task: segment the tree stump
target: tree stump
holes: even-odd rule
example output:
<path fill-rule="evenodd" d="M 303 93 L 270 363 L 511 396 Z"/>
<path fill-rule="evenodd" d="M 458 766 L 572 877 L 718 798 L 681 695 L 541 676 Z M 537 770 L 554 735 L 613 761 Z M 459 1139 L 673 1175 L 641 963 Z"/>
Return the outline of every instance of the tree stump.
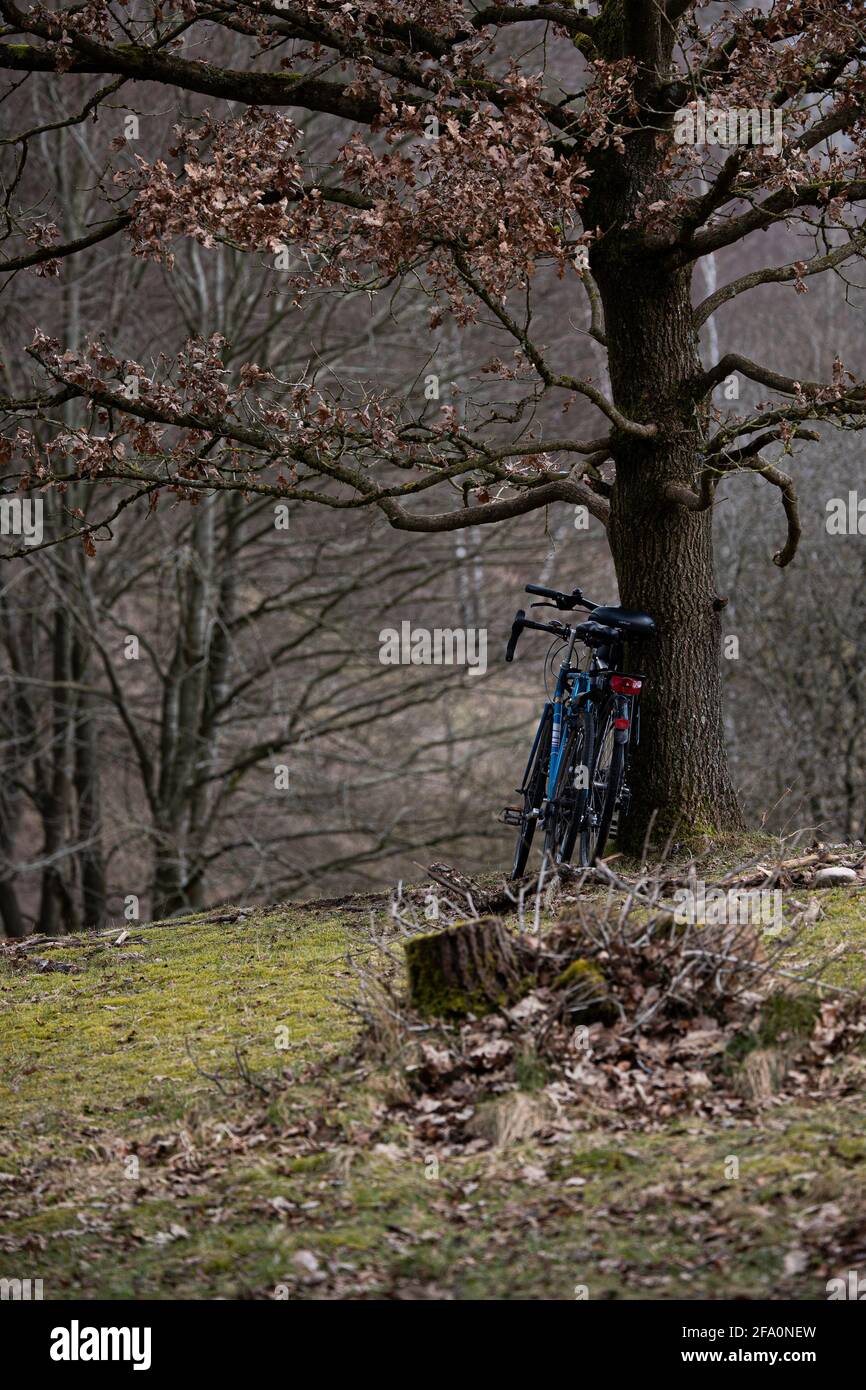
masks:
<path fill-rule="evenodd" d="M 512 1002 L 530 987 L 533 981 L 516 940 L 497 919 L 484 918 L 459 923 L 440 931 L 411 938 L 405 943 L 410 1002 L 421 1014 L 440 1017 L 461 1017 L 471 1013 L 481 1015 Z"/>

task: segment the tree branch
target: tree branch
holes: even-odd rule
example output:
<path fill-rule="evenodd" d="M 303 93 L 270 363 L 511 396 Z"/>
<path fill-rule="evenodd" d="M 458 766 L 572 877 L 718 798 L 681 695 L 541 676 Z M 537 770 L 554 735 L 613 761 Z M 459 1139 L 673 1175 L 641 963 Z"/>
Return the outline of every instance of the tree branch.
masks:
<path fill-rule="evenodd" d="M 606 499 L 599 497 L 585 484 L 577 480 L 566 479 L 525 490 L 512 497 L 472 507 L 461 508 L 451 512 L 426 515 L 407 513 L 393 498 L 380 499 L 377 504 L 393 527 L 416 532 L 441 532 L 503 521 L 561 501 L 583 505 L 606 526 L 608 521 L 610 506 Z"/>
<path fill-rule="evenodd" d="M 861 231 L 845 243 L 822 255 L 816 256 L 809 261 L 751 272 L 720 288 L 697 306 L 694 312 L 694 321 L 696 328 L 703 324 L 722 305 L 742 293 L 763 284 L 788 282 L 805 278 L 835 267 L 861 252 L 866 244 L 866 231 Z"/>
<path fill-rule="evenodd" d="M 349 95 L 348 85 L 292 73 L 271 73 L 225 69 L 206 62 L 190 61 L 131 44 L 106 48 L 75 35 L 74 44 L 83 54 L 64 67 L 64 72 L 121 75 L 132 80 L 153 82 L 252 105 L 274 105 L 319 111 L 364 124 L 370 124 L 382 114 L 379 99 L 359 94 Z M 58 77 L 57 58 L 48 49 L 28 44 L 0 43 L 0 67 L 17 71 L 51 73 Z"/>
<path fill-rule="evenodd" d="M 729 352 L 704 374 L 695 379 L 692 388 L 694 395 L 700 399 L 733 372 L 739 372 L 754 381 L 786 395 L 797 396 L 805 395 L 826 396 L 835 389 L 826 383 L 800 381 L 775 372 L 734 352 Z M 840 404 L 848 402 L 855 404 L 866 402 L 866 390 L 862 386 L 837 398 L 834 403 Z"/>
<path fill-rule="evenodd" d="M 110 238 L 133 222 L 131 215 L 125 212 L 93 232 L 69 242 L 40 248 L 21 256 L 0 262 L 0 274 L 16 271 L 47 261 L 67 257 Z"/>
<path fill-rule="evenodd" d="M 704 467 L 698 480 L 697 491 L 677 483 L 667 484 L 663 494 L 671 501 L 693 511 L 705 511 L 713 505 L 717 485 L 725 474 L 747 471 L 757 473 L 779 489 L 787 524 L 787 536 L 784 546 L 773 555 L 773 563 L 783 568 L 794 558 L 801 535 L 798 498 L 792 478 L 774 465 L 766 462 L 759 456 L 761 448 L 782 438 L 780 432 L 768 432 L 739 450 L 714 459 Z M 819 441 L 820 437 L 814 430 L 796 429 L 793 437 Z"/>
<path fill-rule="evenodd" d="M 622 433 L 645 438 L 655 437 L 657 430 L 656 424 L 633 421 L 624 416 L 600 391 L 589 383 L 564 374 L 555 373 L 548 365 L 539 349 L 503 306 L 491 295 L 473 273 L 466 257 L 459 249 L 451 248 L 455 263 L 463 279 L 519 344 L 525 356 L 547 387 L 558 387 L 584 396 L 599 408 Z"/>
<path fill-rule="evenodd" d="M 676 263 L 683 264 L 737 242 L 754 231 L 763 229 L 785 218 L 794 210 L 801 207 L 818 207 L 827 201 L 840 199 L 852 203 L 866 198 L 866 179 L 815 184 L 799 189 L 781 188 L 745 213 L 730 219 L 699 233 L 680 247 L 674 258 Z"/>

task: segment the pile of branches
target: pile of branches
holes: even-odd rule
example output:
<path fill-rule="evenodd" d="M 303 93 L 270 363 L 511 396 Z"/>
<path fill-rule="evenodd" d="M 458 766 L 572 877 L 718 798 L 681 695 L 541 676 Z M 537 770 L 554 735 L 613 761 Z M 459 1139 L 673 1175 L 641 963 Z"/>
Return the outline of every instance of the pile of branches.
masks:
<path fill-rule="evenodd" d="M 861 845 L 827 845 L 820 843 L 806 852 L 790 854 L 780 853 L 774 857 L 761 857 L 747 865 L 735 868 L 717 880 L 717 886 L 730 890 L 745 888 L 818 888 L 839 883 L 862 888 L 866 883 L 866 849 Z M 698 861 L 693 861 L 687 868 L 676 873 L 666 872 L 663 867 L 652 877 L 662 891 L 670 891 L 682 886 L 695 874 Z M 616 878 L 616 874 L 606 875 L 602 864 L 598 876 Z M 842 870 L 834 875 L 832 870 Z"/>
<path fill-rule="evenodd" d="M 424 1143 L 484 1144 L 482 1115 L 497 1098 L 530 1092 L 550 1131 L 612 1120 L 618 1127 L 653 1128 L 680 1111 L 710 1118 L 795 1093 L 825 1095 L 857 1085 L 856 1068 L 834 1065 L 862 1051 L 866 1040 L 866 1001 L 861 994 L 826 982 L 827 969 L 843 954 L 837 949 L 818 965 L 802 948 L 821 908 L 785 895 L 781 930 L 750 921 L 718 924 L 678 922 L 664 891 L 676 880 L 657 875 L 651 884 L 625 884 L 607 899 L 569 902 L 555 924 L 537 932 L 517 929 L 504 918 L 468 918 L 467 928 L 494 921 L 511 940 L 512 962 L 525 985 L 518 997 L 462 1019 L 432 1020 L 411 1011 L 392 942 L 389 975 L 376 974 L 378 993 L 366 995 L 366 1035 L 398 1065 L 409 1085 L 401 1107 Z M 402 902 L 397 914 L 404 937 L 422 928 Z M 609 868 L 597 872 L 613 884 L 616 877 Z"/>

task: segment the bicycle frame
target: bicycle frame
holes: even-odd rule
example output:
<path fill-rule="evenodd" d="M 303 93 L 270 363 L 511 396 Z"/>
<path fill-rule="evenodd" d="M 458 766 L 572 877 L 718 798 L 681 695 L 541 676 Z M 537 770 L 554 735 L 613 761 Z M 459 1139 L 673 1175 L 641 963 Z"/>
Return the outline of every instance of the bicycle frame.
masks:
<path fill-rule="evenodd" d="M 520 792 L 525 791 L 538 746 L 543 736 L 547 723 L 551 720 L 551 747 L 546 786 L 547 799 L 553 798 L 567 739 L 563 737 L 569 718 L 577 715 L 579 709 L 592 708 L 594 691 L 598 684 L 598 677 L 607 674 L 609 668 L 607 663 L 600 660 L 596 651 L 592 653 L 590 670 L 583 671 L 572 665 L 576 636 L 572 634 L 564 659 L 560 665 L 553 697 L 545 702 L 521 781 Z M 628 720 L 628 729 L 616 729 L 616 742 L 630 743 L 633 730 L 637 742 L 639 726 L 637 715 L 639 701 L 633 697 L 618 694 L 614 696 L 616 717 Z"/>
<path fill-rule="evenodd" d="M 566 708 L 575 712 L 578 700 L 588 697 L 592 683 L 589 674 L 571 666 L 577 634 L 572 634 L 565 656 L 559 670 L 553 700 L 549 702 L 552 712 L 551 752 L 547 780 L 547 797 L 552 799 L 557 783 L 561 761 L 567 740 L 563 738 L 563 727 L 567 720 Z"/>
<path fill-rule="evenodd" d="M 577 636 L 572 633 L 565 656 L 560 666 L 553 698 L 545 703 L 525 768 L 520 790 L 525 791 L 538 746 L 543 736 L 547 723 L 551 722 L 551 750 L 548 769 L 546 793 L 548 798 L 553 796 L 566 741 L 563 737 L 563 728 L 567 718 L 566 710 L 576 713 L 579 701 L 586 700 L 592 690 L 592 675 L 572 666 L 572 662 Z"/>
<path fill-rule="evenodd" d="M 594 616 L 574 626 L 558 620 L 539 622 L 520 611 L 516 612 L 504 658 L 512 662 L 520 635 L 526 628 L 551 633 L 562 639 L 565 648 L 552 695 L 545 701 L 518 792 L 523 798 L 523 808 L 504 808 L 503 822 L 520 827 L 511 878 L 523 875 L 537 825 L 545 832 L 545 854 L 552 854 L 556 863 L 569 863 L 579 834 L 581 863 L 592 863 L 606 843 L 616 812 L 627 814 L 632 799 L 627 780 L 629 746 L 640 738 L 640 693 L 644 677 L 628 675 L 621 669 L 630 629 L 642 636 L 656 628 L 650 615 L 592 603 L 577 589 L 567 594 L 538 585 L 526 585 L 527 591 L 553 601 L 546 606 L 566 611 L 583 606 Z M 575 659 L 576 643 L 585 644 L 590 656 L 584 670 Z"/>

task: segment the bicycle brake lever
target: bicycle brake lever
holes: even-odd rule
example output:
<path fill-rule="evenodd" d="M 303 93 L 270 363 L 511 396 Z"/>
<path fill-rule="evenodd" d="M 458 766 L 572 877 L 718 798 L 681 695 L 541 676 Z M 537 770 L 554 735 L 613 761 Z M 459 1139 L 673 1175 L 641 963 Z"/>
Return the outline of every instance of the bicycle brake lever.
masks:
<path fill-rule="evenodd" d="M 551 608 L 557 611 L 557 605 L 549 603 L 543 602 L 535 602 L 530 605 L 532 607 L 546 607 Z"/>

